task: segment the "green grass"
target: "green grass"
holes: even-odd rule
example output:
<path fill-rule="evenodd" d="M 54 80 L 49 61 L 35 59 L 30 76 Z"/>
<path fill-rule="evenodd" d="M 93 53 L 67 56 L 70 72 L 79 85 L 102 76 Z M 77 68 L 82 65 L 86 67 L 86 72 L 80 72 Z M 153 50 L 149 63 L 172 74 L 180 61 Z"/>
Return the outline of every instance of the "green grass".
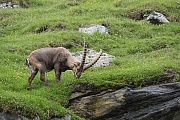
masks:
<path fill-rule="evenodd" d="M 9 9 L 1 9 L 0 16 L 0 86 L 0 110 L 7 111 L 33 118 L 37 115 L 44 119 L 49 119 L 52 117 L 61 117 L 68 113 L 72 115 L 72 119 L 81 119 L 70 110 L 66 108 L 71 93 L 70 86 L 79 82 L 83 82 L 97 86 L 110 86 L 112 87 L 118 84 L 129 84 L 135 87 L 139 87 L 152 84 L 157 84 L 163 82 L 168 82 L 158 79 L 164 74 L 164 70 L 171 70 L 180 71 L 180 26 L 179 22 L 180 14 L 179 8 L 180 4 L 178 0 L 163 0 L 158 1 L 152 0 L 129 0 L 125 1 L 121 0 L 79 0 L 75 3 L 70 0 L 64 0 L 60 1 L 54 0 L 31 0 L 30 2 L 23 0 L 24 4 L 29 8 Z M 57 46 L 65 46 L 72 52 L 82 50 L 83 37 L 85 37 L 89 48 L 99 51 L 100 47 L 106 53 L 116 56 L 116 58 L 110 67 L 90 68 L 84 73 L 80 79 L 76 79 L 71 71 L 68 71 L 62 74 L 60 83 L 56 84 L 54 73 L 53 71 L 46 74 L 46 78 L 51 84 L 51 86 L 45 86 L 39 79 L 39 73 L 32 83 L 32 91 L 26 91 L 27 80 L 29 76 L 29 72 L 26 66 L 23 65 L 25 60 L 32 50 L 44 47 Z M 139 14 L 148 12 L 152 10 L 160 11 L 166 15 L 171 22 L 167 24 L 159 25 L 153 25 L 144 20 L 138 21 Z M 78 28 L 81 26 L 86 26 L 90 24 L 101 24 L 106 25 L 109 29 L 109 35 L 97 33 L 90 35 L 78 32 Z M 179 75 L 177 75 L 176 80 L 180 80 Z M 18 3 L 18 0 L 14 2 Z"/>

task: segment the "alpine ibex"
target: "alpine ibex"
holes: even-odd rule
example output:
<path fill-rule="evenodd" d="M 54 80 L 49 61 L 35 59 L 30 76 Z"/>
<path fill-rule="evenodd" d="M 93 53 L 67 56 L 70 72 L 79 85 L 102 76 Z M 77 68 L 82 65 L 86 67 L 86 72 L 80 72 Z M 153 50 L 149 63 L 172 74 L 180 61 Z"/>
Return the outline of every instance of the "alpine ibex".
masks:
<path fill-rule="evenodd" d="M 48 72 L 54 69 L 56 78 L 57 83 L 58 82 L 60 81 L 61 73 L 61 72 L 65 72 L 67 70 L 73 70 L 74 74 L 74 75 L 76 78 L 80 78 L 81 74 L 86 70 L 96 63 L 102 54 L 102 50 L 100 50 L 100 52 L 90 63 L 85 66 L 84 65 L 86 57 L 86 53 L 87 49 L 86 43 L 84 40 L 84 49 L 83 54 L 82 61 L 78 61 L 75 57 L 74 58 L 71 54 L 67 49 L 63 47 L 53 48 L 43 48 L 35 50 L 29 55 L 25 62 L 25 66 L 26 65 L 29 67 L 30 71 L 30 77 L 28 78 L 28 82 L 27 89 L 29 90 L 32 81 L 38 72 L 39 70 L 40 74 L 40 80 L 42 80 L 47 86 L 48 84 L 48 83 L 45 79 L 45 72 Z"/>

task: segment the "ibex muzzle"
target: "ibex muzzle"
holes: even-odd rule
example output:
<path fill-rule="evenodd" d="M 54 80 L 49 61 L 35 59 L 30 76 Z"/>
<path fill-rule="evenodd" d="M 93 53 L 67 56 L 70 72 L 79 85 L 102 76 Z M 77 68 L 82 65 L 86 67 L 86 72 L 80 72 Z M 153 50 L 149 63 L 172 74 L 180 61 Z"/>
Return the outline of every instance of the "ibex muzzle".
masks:
<path fill-rule="evenodd" d="M 27 89 L 30 89 L 31 83 L 35 76 L 36 76 L 39 70 L 40 74 L 40 78 L 47 86 L 48 84 L 48 83 L 45 79 L 45 73 L 54 69 L 56 78 L 57 83 L 58 82 L 60 81 L 61 73 L 61 72 L 65 72 L 67 70 L 73 70 L 74 74 L 74 75 L 76 78 L 80 78 L 81 74 L 86 70 L 96 63 L 102 54 L 102 50 L 100 50 L 100 52 L 89 64 L 85 66 L 85 62 L 87 49 L 86 43 L 84 40 L 84 47 L 82 61 L 78 61 L 75 57 L 74 58 L 71 54 L 67 49 L 63 47 L 53 48 L 44 48 L 38 49 L 32 52 L 28 57 L 25 62 L 25 66 L 26 65 L 29 67 L 30 71 L 30 77 L 28 78 L 28 82 Z"/>

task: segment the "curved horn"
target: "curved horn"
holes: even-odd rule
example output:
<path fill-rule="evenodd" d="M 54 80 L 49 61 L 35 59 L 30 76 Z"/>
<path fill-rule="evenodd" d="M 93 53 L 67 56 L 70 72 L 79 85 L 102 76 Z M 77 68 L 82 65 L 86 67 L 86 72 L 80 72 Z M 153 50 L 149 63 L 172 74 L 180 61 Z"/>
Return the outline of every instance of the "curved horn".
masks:
<path fill-rule="evenodd" d="M 99 59 L 103 52 L 102 53 L 102 49 L 100 49 L 100 51 L 99 55 L 94 58 L 90 63 L 83 68 L 83 71 L 87 70 L 89 68 L 95 64 Z"/>
<path fill-rule="evenodd" d="M 83 67 L 85 62 L 87 49 L 86 41 L 84 39 L 84 43 L 83 54 L 82 60 L 79 68 L 81 69 L 79 70 L 83 70 Z"/>

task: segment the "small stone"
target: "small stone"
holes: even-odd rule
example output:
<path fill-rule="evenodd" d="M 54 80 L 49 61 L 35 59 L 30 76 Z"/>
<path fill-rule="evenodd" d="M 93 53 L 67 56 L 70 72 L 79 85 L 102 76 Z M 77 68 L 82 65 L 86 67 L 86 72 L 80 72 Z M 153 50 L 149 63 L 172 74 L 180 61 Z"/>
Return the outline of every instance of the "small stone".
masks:
<path fill-rule="evenodd" d="M 96 32 L 107 34 L 108 34 L 108 30 L 105 26 L 93 24 L 90 25 L 86 27 L 80 28 L 79 27 L 79 32 L 87 33 L 88 34 L 92 34 Z"/>

